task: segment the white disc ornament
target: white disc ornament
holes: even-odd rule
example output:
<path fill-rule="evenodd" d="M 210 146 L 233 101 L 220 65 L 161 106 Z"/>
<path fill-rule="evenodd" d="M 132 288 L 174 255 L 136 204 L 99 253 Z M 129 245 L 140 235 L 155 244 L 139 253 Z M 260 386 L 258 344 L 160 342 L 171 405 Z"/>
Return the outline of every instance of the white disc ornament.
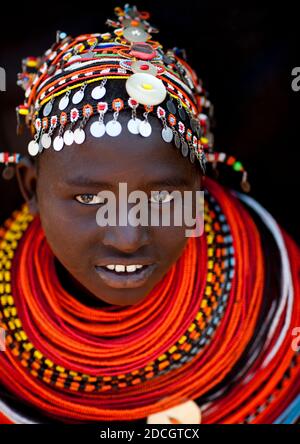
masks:
<path fill-rule="evenodd" d="M 85 133 L 83 129 L 79 128 L 77 128 L 74 132 L 74 142 L 77 144 L 82 144 L 84 142 L 85 138 Z"/>
<path fill-rule="evenodd" d="M 102 98 L 106 93 L 106 88 L 104 86 L 100 86 L 100 85 L 96 87 L 92 90 L 92 91 L 91 95 L 93 99 L 98 100 Z"/>
<path fill-rule="evenodd" d="M 64 144 L 64 141 L 62 137 L 61 136 L 57 136 L 54 140 L 53 145 L 53 147 L 55 151 L 59 151 L 63 148 Z"/>
<path fill-rule="evenodd" d="M 139 103 L 145 105 L 157 105 L 164 101 L 166 96 L 167 92 L 166 88 L 161 80 L 154 76 L 150 74 L 142 73 L 139 72 L 132 75 L 127 79 L 126 84 L 126 88 L 128 95 Z"/>
<path fill-rule="evenodd" d="M 109 136 L 114 137 L 118 136 L 121 132 L 122 131 L 122 127 L 120 123 L 116 120 L 110 120 L 106 125 L 106 131 Z"/>
<path fill-rule="evenodd" d="M 84 92 L 81 90 L 79 91 L 77 91 L 74 95 L 72 99 L 72 103 L 74 104 L 78 104 L 83 100 L 84 96 Z"/>
<path fill-rule="evenodd" d="M 45 106 L 43 112 L 43 116 L 47 117 L 48 116 L 49 116 L 52 110 L 53 106 L 53 102 L 51 101 L 49 101 Z"/>
<path fill-rule="evenodd" d="M 105 125 L 103 122 L 96 121 L 95 123 L 94 121 L 90 127 L 90 131 L 93 136 L 97 138 L 98 138 L 102 137 L 105 133 L 106 130 Z"/>
<path fill-rule="evenodd" d="M 142 121 L 139 126 L 139 133 L 144 137 L 148 137 L 150 136 L 152 132 L 152 128 L 149 122 L 145 121 Z"/>
<path fill-rule="evenodd" d="M 123 36 L 125 39 L 131 42 L 146 42 L 150 37 L 150 35 L 140 27 L 129 26 L 124 29 Z"/>
<path fill-rule="evenodd" d="M 48 133 L 44 134 L 43 135 L 41 141 L 43 148 L 48 149 L 51 145 L 51 138 Z"/>
<path fill-rule="evenodd" d="M 173 137 L 173 133 L 170 127 L 166 126 L 166 127 L 162 129 L 162 137 L 164 141 L 168 143 L 172 141 Z"/>
<path fill-rule="evenodd" d="M 39 150 L 39 145 L 36 141 L 32 140 L 28 145 L 28 153 L 32 156 L 36 156 L 38 154 Z"/>
<path fill-rule="evenodd" d="M 64 134 L 64 143 L 68 146 L 72 145 L 74 141 L 74 135 L 72 131 L 71 130 L 67 130 Z"/>
<path fill-rule="evenodd" d="M 67 96 L 65 96 L 60 100 L 59 105 L 59 109 L 62 111 L 66 109 L 69 103 L 69 97 Z"/>
<path fill-rule="evenodd" d="M 134 118 L 136 119 L 131 118 L 128 122 L 127 127 L 129 132 L 133 134 L 139 134 L 139 125 L 141 124 L 141 120 L 138 118 Z"/>

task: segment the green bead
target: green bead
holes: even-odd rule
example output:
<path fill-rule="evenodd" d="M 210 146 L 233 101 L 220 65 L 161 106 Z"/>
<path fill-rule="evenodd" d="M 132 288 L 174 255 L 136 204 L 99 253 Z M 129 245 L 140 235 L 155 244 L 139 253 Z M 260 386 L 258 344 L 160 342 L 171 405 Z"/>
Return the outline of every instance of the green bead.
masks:
<path fill-rule="evenodd" d="M 243 168 L 242 163 L 238 161 L 233 164 L 233 169 L 236 171 L 241 171 Z"/>

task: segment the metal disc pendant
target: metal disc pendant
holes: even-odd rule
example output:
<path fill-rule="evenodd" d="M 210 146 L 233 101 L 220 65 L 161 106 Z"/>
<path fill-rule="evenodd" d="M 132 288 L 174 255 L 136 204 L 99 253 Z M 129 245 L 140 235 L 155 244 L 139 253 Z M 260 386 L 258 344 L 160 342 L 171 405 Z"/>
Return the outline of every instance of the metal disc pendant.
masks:
<path fill-rule="evenodd" d="M 191 118 L 190 120 L 190 124 L 193 131 L 194 132 L 195 132 L 198 138 L 200 138 L 202 133 L 201 128 L 200 122 L 196 119 L 195 118 Z"/>
<path fill-rule="evenodd" d="M 194 152 L 191 148 L 189 157 L 192 164 L 193 163 L 195 162 L 195 157 L 196 157 Z"/>
<path fill-rule="evenodd" d="M 176 106 L 174 104 L 173 100 L 168 100 L 166 104 L 168 111 L 173 114 L 176 114 Z"/>
<path fill-rule="evenodd" d="M 131 134 L 139 134 L 139 125 L 141 124 L 141 120 L 137 118 L 133 119 L 132 117 L 128 122 L 127 126 L 128 130 Z"/>
<path fill-rule="evenodd" d="M 74 141 L 74 136 L 73 131 L 69 130 L 67 130 L 64 134 L 63 140 L 64 138 L 64 143 L 68 146 L 72 145 Z"/>
<path fill-rule="evenodd" d="M 74 142 L 77 144 L 82 144 L 85 140 L 85 131 L 83 129 L 79 128 L 77 128 L 74 132 Z"/>
<path fill-rule="evenodd" d="M 168 126 L 167 126 L 162 129 L 162 137 L 164 141 L 168 143 L 172 141 L 173 137 L 173 133 L 170 127 Z"/>
<path fill-rule="evenodd" d="M 98 100 L 102 98 L 106 93 L 106 88 L 103 86 L 96 86 L 92 91 L 91 95 L 93 99 Z"/>
<path fill-rule="evenodd" d="M 51 138 L 48 133 L 44 134 L 43 135 L 41 140 L 42 146 L 46 149 L 48 149 L 51 145 Z"/>
<path fill-rule="evenodd" d="M 185 121 L 186 119 L 186 113 L 183 107 L 180 107 L 178 113 L 179 111 L 179 115 L 181 119 L 181 120 Z"/>
<path fill-rule="evenodd" d="M 175 135 L 174 142 L 175 140 L 175 146 L 179 149 L 180 149 L 181 143 L 180 138 L 177 132 Z"/>
<path fill-rule="evenodd" d="M 122 127 L 120 123 L 119 122 L 115 120 L 110 120 L 106 125 L 106 131 L 109 136 L 114 137 L 118 136 L 121 132 L 122 131 Z"/>
<path fill-rule="evenodd" d="M 188 157 L 187 156 L 189 152 L 188 144 L 184 141 L 183 140 L 181 147 L 181 152 L 184 157 Z"/>
<path fill-rule="evenodd" d="M 52 101 L 49 101 L 45 106 L 43 110 L 43 116 L 45 117 L 49 116 L 52 110 L 53 106 Z"/>
<path fill-rule="evenodd" d="M 61 136 L 57 136 L 54 140 L 53 145 L 53 147 L 55 151 L 59 151 L 63 148 L 64 144 L 64 141 L 62 137 Z"/>
<path fill-rule="evenodd" d="M 94 121 L 90 127 L 90 132 L 93 136 L 97 138 L 101 137 L 105 134 L 106 128 L 105 129 L 105 124 L 98 121 L 95 122 Z"/>
<path fill-rule="evenodd" d="M 79 91 L 77 91 L 74 95 L 72 99 L 72 103 L 74 104 L 78 104 L 83 100 L 84 96 L 84 92 L 81 90 Z"/>
<path fill-rule="evenodd" d="M 197 119 L 193 118 L 190 119 L 190 123 L 192 130 L 192 131 L 196 133 L 198 138 L 202 137 L 201 136 L 201 127 L 200 123 Z"/>
<path fill-rule="evenodd" d="M 12 179 L 13 175 L 14 177 L 15 170 L 13 166 L 9 165 L 7 165 L 4 169 L 2 173 L 2 175 L 3 179 L 8 180 Z"/>
<path fill-rule="evenodd" d="M 39 145 L 36 141 L 32 140 L 28 145 L 28 153 L 32 156 L 36 156 L 38 154 L 39 150 Z"/>
<path fill-rule="evenodd" d="M 69 103 L 69 97 L 67 96 L 65 96 L 60 100 L 59 105 L 59 109 L 62 111 L 66 109 Z"/>
<path fill-rule="evenodd" d="M 144 137 L 149 137 L 151 135 L 152 129 L 152 128 L 149 122 L 143 121 L 142 121 L 139 126 L 139 133 Z"/>

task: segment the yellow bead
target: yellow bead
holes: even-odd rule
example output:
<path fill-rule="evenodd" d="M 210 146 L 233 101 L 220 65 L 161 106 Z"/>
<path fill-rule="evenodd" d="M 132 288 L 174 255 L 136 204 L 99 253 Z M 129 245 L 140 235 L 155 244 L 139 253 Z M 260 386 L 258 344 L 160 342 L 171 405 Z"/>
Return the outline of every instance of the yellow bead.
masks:
<path fill-rule="evenodd" d="M 154 87 L 150 84 L 144 84 L 146 83 L 142 84 L 142 88 L 146 90 L 152 90 L 153 88 Z"/>
<path fill-rule="evenodd" d="M 25 332 L 23 330 L 22 332 L 21 330 L 20 335 L 22 339 L 23 341 L 24 339 L 24 341 L 28 339 L 28 338 Z"/>
<path fill-rule="evenodd" d="M 0 299 L 1 303 L 3 306 L 7 304 L 8 300 L 7 302 L 7 296 L 5 295 L 6 296 L 1 296 Z"/>
<path fill-rule="evenodd" d="M 15 322 L 15 324 L 17 328 L 21 328 L 22 326 L 21 321 L 18 319 L 16 319 Z"/>
<path fill-rule="evenodd" d="M 189 332 L 191 332 L 195 329 L 196 325 L 193 323 L 188 329 Z"/>
<path fill-rule="evenodd" d="M 37 350 L 35 350 L 34 353 L 34 357 L 38 359 L 42 359 L 43 356 L 42 353 Z"/>
<path fill-rule="evenodd" d="M 185 335 L 181 337 L 179 341 L 180 344 L 186 343 L 184 342 L 188 339 L 187 338 Z"/>
<path fill-rule="evenodd" d="M 198 312 L 196 316 L 196 320 L 200 320 L 203 316 L 204 315 L 200 312 Z"/>

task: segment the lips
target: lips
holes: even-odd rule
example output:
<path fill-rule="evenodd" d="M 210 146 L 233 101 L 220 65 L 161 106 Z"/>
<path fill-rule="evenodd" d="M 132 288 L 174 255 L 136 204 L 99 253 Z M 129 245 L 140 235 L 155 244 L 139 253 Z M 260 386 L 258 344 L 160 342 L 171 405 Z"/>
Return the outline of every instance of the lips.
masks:
<path fill-rule="evenodd" d="M 126 268 L 131 264 L 127 263 L 129 264 L 124 264 L 125 271 L 116 271 L 106 267 L 110 264 L 100 265 L 96 265 L 95 269 L 100 278 L 102 279 L 105 284 L 113 288 L 135 288 L 143 286 L 147 281 L 155 270 L 158 265 L 154 263 L 146 264 L 139 263 L 143 266 L 138 268 L 134 271 L 126 271 L 132 268 Z M 136 262 L 137 264 L 140 262 Z"/>

